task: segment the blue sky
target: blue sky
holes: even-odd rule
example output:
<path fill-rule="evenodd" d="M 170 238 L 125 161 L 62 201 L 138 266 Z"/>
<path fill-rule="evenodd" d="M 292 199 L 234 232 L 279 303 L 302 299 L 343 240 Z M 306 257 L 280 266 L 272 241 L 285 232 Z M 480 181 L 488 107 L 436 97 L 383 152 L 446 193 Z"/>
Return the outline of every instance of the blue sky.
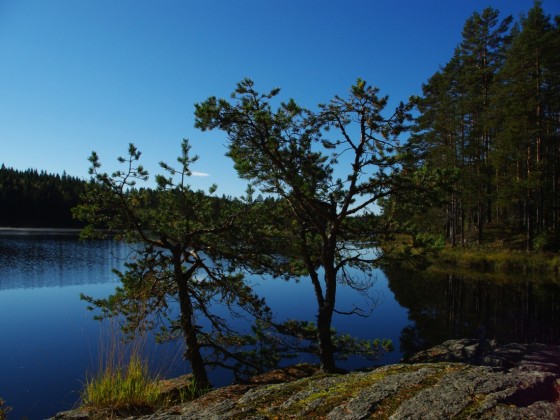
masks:
<path fill-rule="evenodd" d="M 192 178 L 192 187 L 205 188 L 214 183 L 219 184 L 218 194 L 240 195 L 244 189 L 225 154 L 224 137 L 219 133 L 201 133 L 194 129 L 194 104 L 212 95 L 227 98 L 241 78 L 251 77 L 261 91 L 281 86 L 283 98 L 293 97 L 304 106 L 312 107 L 338 94 L 344 95 L 358 76 L 390 96 L 392 105 L 420 92 L 422 83 L 450 58 L 461 37 L 462 25 L 471 14 L 490 6 L 515 17 L 532 7 L 533 0 L 282 0 L 203 0 L 0 0 L 0 163 L 19 169 L 35 168 L 87 178 L 87 158 L 92 150 L 97 151 L 107 170 L 112 170 L 117 157 L 125 153 L 129 142 L 134 142 L 143 153 L 144 164 L 152 174 L 158 172 L 158 161 L 175 162 L 182 138 L 188 138 L 200 159 L 192 169 L 209 176 Z M 544 0 L 545 11 L 551 15 L 560 14 L 560 0 Z"/>

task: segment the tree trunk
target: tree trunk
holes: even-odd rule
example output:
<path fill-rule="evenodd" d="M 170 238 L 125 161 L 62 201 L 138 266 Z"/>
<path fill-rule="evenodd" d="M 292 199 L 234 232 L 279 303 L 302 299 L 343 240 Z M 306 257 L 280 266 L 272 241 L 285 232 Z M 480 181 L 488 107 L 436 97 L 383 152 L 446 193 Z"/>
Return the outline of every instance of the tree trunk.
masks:
<path fill-rule="evenodd" d="M 456 247 L 457 224 L 457 207 L 456 198 L 454 193 L 452 193 L 451 200 L 451 204 L 449 210 L 449 227 L 448 231 L 450 242 L 452 247 Z"/>
<path fill-rule="evenodd" d="M 332 323 L 332 317 L 335 306 L 337 282 L 337 273 L 335 268 L 335 255 L 334 251 L 336 240 L 334 237 L 330 237 L 323 250 L 325 293 L 324 298 L 319 306 L 317 321 L 321 369 L 326 372 L 336 372 L 335 356 L 335 348 L 332 339 L 331 329 Z"/>
<path fill-rule="evenodd" d="M 321 369 L 326 372 L 337 372 L 334 355 L 335 351 L 334 345 L 332 341 L 331 326 L 332 322 L 333 306 L 326 302 L 323 306 L 319 308 L 317 320 L 318 328 L 319 354 Z"/>
<path fill-rule="evenodd" d="M 533 248 L 533 213 L 532 192 L 532 188 L 530 184 L 532 179 L 531 161 L 532 157 L 531 148 L 531 144 L 527 145 L 526 158 L 526 164 L 527 168 L 526 179 L 527 186 L 526 187 L 525 209 L 526 227 L 526 250 L 530 252 Z"/>
<path fill-rule="evenodd" d="M 526 203 L 526 219 L 527 217 L 526 224 L 526 250 L 528 251 L 532 251 L 533 249 L 533 242 L 534 230 L 533 232 L 534 227 L 533 226 L 532 209 L 529 198 Z"/>
<path fill-rule="evenodd" d="M 195 323 L 194 314 L 189 291 L 187 276 L 183 272 L 180 257 L 174 256 L 174 273 L 178 288 L 181 314 L 180 320 L 186 347 L 185 356 L 191 366 L 193 376 L 196 386 L 200 389 L 207 389 L 212 387 L 207 375 L 204 360 L 200 351 L 200 345 L 197 335 L 197 327 Z"/>
<path fill-rule="evenodd" d="M 186 350 L 185 355 L 191 366 L 193 376 L 196 386 L 200 389 L 207 389 L 212 387 L 207 375 L 204 362 L 200 350 L 200 346 L 196 332 L 196 328 L 192 314 L 192 308 L 189 302 L 185 303 L 181 299 L 181 309 L 182 313 L 181 318 L 181 323 L 186 345 Z M 185 306 L 188 306 L 190 310 L 190 314 L 185 312 Z"/>
<path fill-rule="evenodd" d="M 461 209 L 461 246 L 464 247 L 465 245 L 466 240 L 465 235 L 465 210 L 462 208 Z M 462 206 L 462 202 L 461 205 Z"/>
<path fill-rule="evenodd" d="M 483 217 L 484 211 L 482 202 L 479 198 L 479 200 L 477 204 L 477 219 L 478 217 L 477 224 L 477 242 L 480 246 L 481 245 L 483 240 Z"/>

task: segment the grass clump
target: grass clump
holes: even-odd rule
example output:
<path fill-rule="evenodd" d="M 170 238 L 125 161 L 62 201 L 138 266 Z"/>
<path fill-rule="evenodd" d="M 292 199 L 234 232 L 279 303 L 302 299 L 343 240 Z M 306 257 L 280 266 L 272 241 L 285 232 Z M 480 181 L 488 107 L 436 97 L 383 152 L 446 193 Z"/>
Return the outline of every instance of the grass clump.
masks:
<path fill-rule="evenodd" d="M 100 338 L 98 362 L 96 373 L 88 375 L 81 394 L 81 402 L 83 411 L 87 411 L 92 419 L 102 419 L 130 416 L 138 414 L 150 414 L 160 409 L 194 400 L 208 391 L 198 386 L 191 375 L 184 375 L 180 377 L 171 379 L 163 379 L 162 375 L 148 361 L 148 353 L 146 349 L 146 336 L 138 333 L 135 338 L 130 340 L 123 336 L 114 323 L 109 323 L 103 331 Z"/>
<path fill-rule="evenodd" d="M 116 366 L 110 363 L 97 375 L 87 381 L 83 393 L 82 398 L 84 405 L 98 409 L 104 409 L 108 408 L 116 410 L 125 409 L 147 410 L 156 408 L 163 401 L 157 377 L 150 375 L 147 363 L 141 359 L 139 355 L 133 353 L 125 366 Z"/>
<path fill-rule="evenodd" d="M 142 414 L 149 414 L 159 409 L 193 400 L 209 391 L 198 387 L 191 375 L 171 380 L 163 380 L 157 375 L 151 374 L 146 360 L 141 358 L 139 353 L 133 352 L 129 357 L 127 362 L 123 363 L 122 359 L 118 362 L 107 362 L 98 374 L 87 380 L 82 393 L 82 405 L 89 411 L 101 413 L 110 413 L 119 415 Z"/>
<path fill-rule="evenodd" d="M 0 420 L 5 420 L 7 419 L 7 415 L 11 410 L 11 408 L 6 406 L 5 407 L 5 402 L 1 397 L 0 400 Z"/>

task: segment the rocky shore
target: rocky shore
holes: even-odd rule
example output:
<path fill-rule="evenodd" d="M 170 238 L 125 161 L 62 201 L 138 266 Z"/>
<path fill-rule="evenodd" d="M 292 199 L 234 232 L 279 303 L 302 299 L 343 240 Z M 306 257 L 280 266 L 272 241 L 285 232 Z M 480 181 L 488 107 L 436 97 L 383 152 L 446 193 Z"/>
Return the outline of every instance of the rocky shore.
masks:
<path fill-rule="evenodd" d="M 150 415 L 122 417 L 129 420 L 246 419 L 256 420 L 275 419 L 386 419 L 438 419 L 461 418 L 500 419 L 560 419 L 560 347 L 535 344 L 512 344 L 501 346 L 490 340 L 452 340 L 420 353 L 403 363 L 343 374 L 323 374 L 316 367 L 308 365 L 293 366 L 253 378 L 246 384 L 229 386 L 217 389 L 191 402 L 171 407 Z M 108 413 L 92 413 L 83 408 L 56 415 L 55 420 L 94 420 L 110 417 Z M 170 391 L 181 386 L 181 380 L 168 383 Z"/>

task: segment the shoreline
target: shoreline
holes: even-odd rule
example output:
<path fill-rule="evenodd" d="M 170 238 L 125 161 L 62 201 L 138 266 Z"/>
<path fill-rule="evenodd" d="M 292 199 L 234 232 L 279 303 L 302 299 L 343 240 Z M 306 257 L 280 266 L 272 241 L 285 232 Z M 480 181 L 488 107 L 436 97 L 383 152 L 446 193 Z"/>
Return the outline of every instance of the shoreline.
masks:
<path fill-rule="evenodd" d="M 453 268 L 467 270 L 476 273 L 489 273 L 507 275 L 528 275 L 528 274 L 548 276 L 552 278 L 557 278 L 560 274 L 560 253 L 548 251 L 531 251 L 531 252 L 507 249 L 494 249 L 490 247 L 483 247 L 457 248 L 445 248 L 438 252 L 436 256 L 430 259 L 434 269 L 448 270 Z"/>
<path fill-rule="evenodd" d="M 82 230 L 81 228 L 41 228 L 15 227 L 0 227 L 0 236 L 15 235 L 19 235 L 23 236 L 28 235 L 79 235 Z"/>
<path fill-rule="evenodd" d="M 49 420 L 105 419 L 108 412 L 118 419 L 165 420 L 175 416 L 179 419 L 269 419 L 278 418 L 295 419 L 299 418 L 320 419 L 394 418 L 398 419 L 413 418 L 557 418 L 560 413 L 560 395 L 558 391 L 560 346 L 533 344 L 512 344 L 499 345 L 493 340 L 455 339 L 424 351 L 401 363 L 340 374 L 325 373 L 310 365 L 295 365 L 269 372 L 246 383 L 217 388 L 191 401 L 180 402 L 145 412 L 127 411 L 120 413 L 107 409 L 94 409 L 83 406 L 71 411 L 59 413 Z M 175 389 L 180 394 L 180 380 Z"/>

